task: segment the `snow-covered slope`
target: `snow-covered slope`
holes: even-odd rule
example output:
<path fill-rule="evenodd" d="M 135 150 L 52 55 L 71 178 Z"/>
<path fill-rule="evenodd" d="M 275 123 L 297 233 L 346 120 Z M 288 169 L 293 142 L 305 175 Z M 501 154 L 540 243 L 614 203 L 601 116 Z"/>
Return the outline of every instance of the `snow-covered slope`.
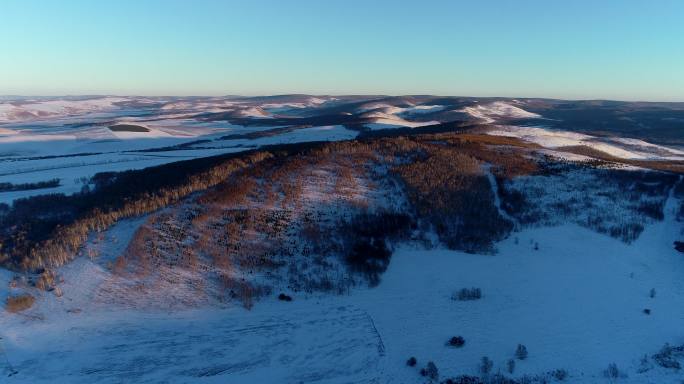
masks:
<path fill-rule="evenodd" d="M 0 355 L 0 372 L 10 364 L 19 372 L 10 378 L 0 375 L 0 382 L 61 383 L 179 382 L 188 383 L 426 383 L 418 370 L 433 360 L 443 379 L 463 374 L 480 375 L 478 364 L 485 355 L 493 361 L 493 372 L 505 372 L 518 344 L 527 345 L 529 358 L 516 361 L 514 379 L 528 375 L 553 382 L 550 371 L 564 369 L 567 383 L 610 383 L 603 370 L 615 362 L 624 383 L 681 383 L 681 371 L 660 367 L 652 357 L 666 343 L 684 346 L 684 257 L 671 248 L 673 241 L 682 239 L 681 224 L 674 219 L 680 203 L 671 192 L 667 201 L 649 181 L 621 185 L 592 167 L 542 176 L 521 176 L 499 185 L 495 166 L 484 166 L 500 215 L 516 223 L 516 231 L 495 246 L 499 253 L 484 255 L 445 250 L 430 236 L 400 243 L 378 287 L 344 285 L 345 293 L 301 293 L 290 278 L 302 270 L 317 271 L 317 265 L 345 266 L 339 259 L 310 258 L 297 248 L 280 267 L 254 279 L 272 279 L 274 291 L 256 301 L 250 311 L 225 296 L 211 296 L 210 284 L 183 269 L 167 268 L 182 284 L 146 282 L 112 272 L 112 265 L 147 217 L 122 221 L 103 233 L 94 233 L 79 258 L 59 269 L 61 296 L 21 284 L 21 276 L 0 268 L 0 302 L 10 295 L 29 291 L 38 298 L 33 308 L 18 314 L 0 312 L 0 334 L 7 359 Z M 542 118 L 515 100 L 477 103 L 432 97 L 350 99 L 349 109 L 338 98 L 297 95 L 260 98 L 173 98 L 153 100 L 154 108 L 122 110 L 121 103 L 145 102 L 136 98 L 44 99 L 0 102 L 0 183 L 31 183 L 60 178 L 60 187 L 0 193 L 0 203 L 38 194 L 79 192 L 86 178 L 98 172 L 141 168 L 170 162 L 240 151 L 272 144 L 354 139 L 358 134 L 358 120 L 371 129 L 426 126 L 464 113 L 480 124 L 516 124 L 511 120 Z M 543 148 L 525 148 L 525 157 L 536 151 L 571 160 L 592 159 L 569 151 L 583 146 L 618 158 L 636 160 L 684 160 L 684 151 L 631 138 L 608 137 L 542 128 L 494 125 L 487 134 L 520 138 Z M 315 216 L 328 224 L 348 213 L 338 205 L 325 206 L 343 188 L 333 181 L 344 169 L 328 169 L 317 162 L 301 173 L 283 175 L 283 181 L 294 175 L 309 203 L 294 206 L 297 212 L 316 206 Z M 370 199 L 370 185 L 382 185 L 377 176 L 365 185 L 352 176 L 342 198 L 367 209 L 377 199 L 400 206 L 380 187 Z M 646 228 L 628 242 L 600 234 L 599 228 L 617 228 L 635 223 Z M 529 207 L 510 214 L 502 208 L 503 192 L 528 198 Z M 170 212 L 174 207 L 162 211 L 171 243 L 187 229 Z M 471 286 L 482 289 L 483 298 L 472 301 L 453 301 L 452 293 Z M 548 216 L 524 227 L 521 211 Z M 352 281 L 346 271 L 332 270 L 329 281 Z M 460 349 L 444 345 L 453 336 L 462 336 L 467 343 Z M 143 129 L 110 129 L 115 124 L 140 125 Z M 293 302 L 277 301 L 280 291 L 293 295 Z M 414 355 L 419 363 L 408 368 L 406 360 Z M 655 217 L 665 200 L 665 218 Z M 320 107 L 326 111 L 319 117 L 312 110 Z M 622 191 L 638 198 L 619 198 Z M 348 120 L 328 122 L 339 115 Z M 257 225 L 246 236 L 261 230 Z"/>
<path fill-rule="evenodd" d="M 673 216 L 678 202 L 671 196 L 665 208 L 666 220 L 649 226 L 632 246 L 574 225 L 522 230 L 499 244 L 499 254 L 486 256 L 438 249 L 427 250 L 405 246 L 397 250 L 378 288 L 356 288 L 348 295 L 295 295 L 292 303 L 263 299 L 250 312 L 241 308 L 203 309 L 166 313 L 110 307 L 87 296 L 94 289 L 81 283 L 96 284 L 106 272 L 85 257 L 66 267 L 67 280 L 61 300 L 46 293 L 36 308 L 23 315 L 6 315 L 0 318 L 0 332 L 9 361 L 19 372 L 13 380 L 38 383 L 95 381 L 105 383 L 126 381 L 147 382 L 167 381 L 233 383 L 258 382 L 299 383 L 393 382 L 425 383 L 417 370 L 433 360 L 443 379 L 463 374 L 477 375 L 480 358 L 487 355 L 494 363 L 493 371 L 506 371 L 506 361 L 512 358 L 517 344 L 524 344 L 530 353 L 526 360 L 517 360 L 513 377 L 528 375 L 549 378 L 548 372 L 559 368 L 568 372 L 567 383 L 608 382 L 603 370 L 615 362 L 625 383 L 680 383 L 680 372 L 660 367 L 651 358 L 665 343 L 682 344 L 681 322 L 684 318 L 684 259 L 669 246 L 681 234 Z M 475 301 L 453 301 L 451 295 L 464 286 L 482 288 L 483 298 Z M 464 348 L 447 348 L 446 341 L 457 334 L 466 339 Z M 405 361 L 415 355 L 419 367 L 407 367 Z M 0 291 L 6 290 L 8 277 L 3 272 Z"/>
<path fill-rule="evenodd" d="M 11 183 L 15 184 L 60 179 L 60 186 L 39 190 L 0 192 L 0 203 L 11 203 L 18 198 L 48 193 L 72 193 L 80 191 L 84 180 L 99 172 L 118 171 L 143 168 L 170 162 L 250 149 L 262 145 L 303 141 L 342 140 L 355 137 L 357 133 L 335 125 L 326 124 L 297 126 L 294 130 L 276 131 L 289 125 L 267 123 L 274 117 L 261 104 L 242 98 L 163 98 L 149 99 L 134 97 L 99 97 L 95 98 L 52 98 L 5 100 L 0 102 L 0 149 L 0 183 Z M 216 121 L 204 118 L 209 114 L 221 114 L 247 121 L 259 121 L 255 126 L 236 125 L 224 120 Z M 297 97 L 297 101 L 301 106 L 314 108 L 334 99 L 330 97 Z M 121 124 L 139 126 L 143 129 L 110 129 Z M 265 134 L 261 137 L 248 136 L 254 132 L 273 130 L 274 134 Z"/>
<path fill-rule="evenodd" d="M 260 107 L 250 107 L 248 108 L 242 109 L 238 112 L 240 116 L 246 117 L 259 118 L 273 118 L 270 114 Z"/>
<path fill-rule="evenodd" d="M 642 140 L 616 137 L 598 137 L 580 133 L 531 127 L 505 126 L 498 126 L 486 133 L 493 135 L 516 137 L 537 144 L 550 149 L 561 149 L 565 147 L 585 146 L 618 158 L 630 159 L 684 160 L 684 151 L 678 149 L 661 146 L 646 142 Z"/>
<path fill-rule="evenodd" d="M 414 115 L 420 115 L 441 110 L 443 106 L 417 106 L 406 108 L 398 107 L 385 104 L 372 104 L 361 109 L 362 117 L 370 119 L 374 122 L 365 125 L 371 129 L 382 129 L 402 127 L 408 127 L 412 128 L 430 125 L 439 124 L 438 120 L 422 121 L 417 121 L 407 120 Z M 369 108 L 371 110 L 366 112 Z"/>
<path fill-rule="evenodd" d="M 261 105 L 262 109 L 271 113 L 278 113 L 290 111 L 294 109 L 298 109 L 313 108 L 318 107 L 328 102 L 338 100 L 333 97 L 309 97 L 304 100 L 300 100 L 289 102 L 284 102 L 266 103 Z"/>
<path fill-rule="evenodd" d="M 518 119 L 540 118 L 541 116 L 535 113 L 529 112 L 521 108 L 505 102 L 499 101 L 483 104 L 479 104 L 463 108 L 459 112 L 467 113 L 469 115 L 479 120 L 483 123 L 493 123 L 501 120 Z"/>
<path fill-rule="evenodd" d="M 369 117 L 376 117 L 395 121 L 384 123 L 399 126 L 414 127 L 424 125 L 420 122 L 411 121 L 412 118 L 418 118 L 422 115 L 436 114 L 442 112 L 456 112 L 468 115 L 473 119 L 482 124 L 488 124 L 515 119 L 519 119 L 540 118 L 541 116 L 535 113 L 529 112 L 511 102 L 498 101 L 485 103 L 479 103 L 476 101 L 469 106 L 457 109 L 451 106 L 436 104 L 419 104 L 407 106 L 399 106 L 390 104 L 386 102 L 377 102 L 367 103 L 357 109 L 357 113 L 362 113 Z M 441 121 L 432 120 L 428 123 L 435 124 Z"/>
<path fill-rule="evenodd" d="M 77 115 L 87 113 L 106 111 L 118 108 L 115 104 L 129 100 L 127 98 L 119 97 L 101 97 L 81 100 L 58 99 L 50 100 L 40 100 L 0 101 L 0 123 L 61 117 Z"/>

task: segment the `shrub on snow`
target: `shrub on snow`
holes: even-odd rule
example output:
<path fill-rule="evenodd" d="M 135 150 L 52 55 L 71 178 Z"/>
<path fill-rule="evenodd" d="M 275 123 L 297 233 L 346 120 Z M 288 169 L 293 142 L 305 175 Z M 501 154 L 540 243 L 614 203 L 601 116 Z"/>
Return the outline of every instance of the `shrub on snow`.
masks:
<path fill-rule="evenodd" d="M 528 354 L 527 348 L 523 345 L 519 343 L 515 352 L 515 357 L 520 360 L 524 360 L 527 358 Z"/>
<path fill-rule="evenodd" d="M 467 288 L 463 288 L 451 295 L 453 300 L 464 301 L 477 300 L 482 297 L 481 288 L 473 288 L 469 289 Z"/>
<path fill-rule="evenodd" d="M 435 381 L 439 379 L 439 376 L 438 369 L 434 363 L 435 362 L 429 361 L 424 369 L 423 367 L 420 372 L 422 376 L 424 376 L 430 379 L 431 380 L 435 380 Z"/>
<path fill-rule="evenodd" d="M 286 301 L 288 302 L 292 301 L 292 297 L 283 293 L 280 293 L 278 296 L 278 300 L 282 301 Z"/>
<path fill-rule="evenodd" d="M 553 371 L 549 374 L 558 381 L 562 381 L 569 376 L 566 370 L 564 369 L 557 369 Z"/>
<path fill-rule="evenodd" d="M 7 297 L 6 302 L 5 308 L 8 312 L 15 313 L 23 311 L 30 308 L 34 304 L 35 298 L 27 293 L 23 295 L 11 296 Z"/>
<path fill-rule="evenodd" d="M 507 370 L 509 374 L 513 374 L 515 369 L 515 361 L 514 359 L 511 359 L 507 360 Z"/>
<path fill-rule="evenodd" d="M 461 336 L 453 336 L 455 337 L 451 337 L 447 343 L 448 346 L 459 348 L 462 347 L 465 343 L 465 339 Z"/>
<path fill-rule="evenodd" d="M 614 379 L 618 378 L 620 375 L 619 369 L 618 369 L 616 364 L 612 362 L 604 372 L 604 375 L 609 378 Z"/>
<path fill-rule="evenodd" d="M 681 370 L 681 365 L 676 358 L 676 354 L 684 355 L 684 345 L 677 347 L 673 347 L 666 343 L 657 354 L 653 355 L 654 359 L 658 365 L 664 368 Z"/>
<path fill-rule="evenodd" d="M 488 356 L 484 356 L 481 358 L 480 367 L 480 372 L 484 375 L 488 375 L 491 371 L 493 364 L 492 360 L 487 357 Z"/>

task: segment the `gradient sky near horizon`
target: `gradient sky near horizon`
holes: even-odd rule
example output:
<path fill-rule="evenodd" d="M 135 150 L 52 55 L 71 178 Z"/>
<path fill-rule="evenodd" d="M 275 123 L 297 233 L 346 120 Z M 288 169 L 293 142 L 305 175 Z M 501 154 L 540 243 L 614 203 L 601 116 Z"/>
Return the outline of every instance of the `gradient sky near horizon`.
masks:
<path fill-rule="evenodd" d="M 327 94 L 421 94 L 598 99 L 684 101 L 684 0 L 584 0 L 562 1 L 538 0 L 425 0 L 419 1 L 361 0 L 182 0 L 127 0 L 103 1 L 81 0 L 1 0 L 0 11 L 0 95 L 118 94 L 123 95 L 250 95 L 296 93 Z"/>

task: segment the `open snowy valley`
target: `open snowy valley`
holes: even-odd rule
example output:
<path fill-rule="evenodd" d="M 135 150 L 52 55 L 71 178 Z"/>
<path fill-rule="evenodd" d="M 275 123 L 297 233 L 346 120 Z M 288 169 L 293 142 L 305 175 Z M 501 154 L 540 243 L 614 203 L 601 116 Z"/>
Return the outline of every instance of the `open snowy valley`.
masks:
<path fill-rule="evenodd" d="M 0 99 L 0 302 L 0 383 L 530 383 L 682 383 L 684 371 L 684 140 L 674 122 L 684 117 L 682 104 L 420 96 L 329 96 L 287 95 L 264 97 L 93 97 Z"/>

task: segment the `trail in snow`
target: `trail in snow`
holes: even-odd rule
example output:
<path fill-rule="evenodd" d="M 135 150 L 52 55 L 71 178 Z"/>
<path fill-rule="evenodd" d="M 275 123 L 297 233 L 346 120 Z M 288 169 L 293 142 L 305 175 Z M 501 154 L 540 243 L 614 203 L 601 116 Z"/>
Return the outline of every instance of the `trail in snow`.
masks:
<path fill-rule="evenodd" d="M 494 175 L 491 171 L 491 164 L 486 164 L 483 168 L 486 175 L 489 181 L 493 196 L 494 196 L 494 202 L 500 215 L 514 224 L 515 228 L 518 229 L 519 227 L 519 223 L 517 219 L 511 216 L 503 209 L 498 189 L 498 184 L 496 179 Z"/>

